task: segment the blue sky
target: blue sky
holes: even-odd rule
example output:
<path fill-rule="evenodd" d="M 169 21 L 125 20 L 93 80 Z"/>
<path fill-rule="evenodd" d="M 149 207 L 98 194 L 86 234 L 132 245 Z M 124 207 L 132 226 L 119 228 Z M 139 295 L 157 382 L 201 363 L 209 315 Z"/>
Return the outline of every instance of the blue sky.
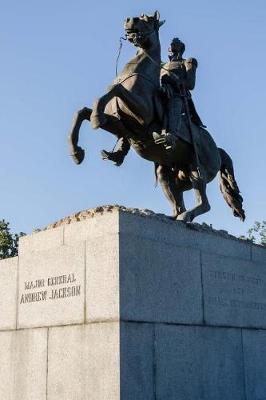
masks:
<path fill-rule="evenodd" d="M 15 1 L 1 2 L 0 31 L 1 62 L 0 67 L 0 146 L 1 150 L 0 165 L 1 196 L 0 207 L 0 217 L 9 221 L 15 231 L 29 232 L 76 211 L 105 204 L 117 204 L 150 209 L 170 215 L 171 209 L 160 188 L 154 188 L 153 164 L 141 159 L 132 150 L 121 168 L 101 160 L 99 153 L 102 148 L 111 149 L 116 141 L 113 136 L 101 130 L 93 131 L 86 122 L 81 131 L 81 142 L 88 152 L 83 165 L 76 166 L 68 156 L 67 137 L 74 111 L 86 105 L 90 107 L 97 96 L 102 95 L 115 76 L 115 63 L 120 37 L 123 33 L 123 21 L 126 16 L 136 16 L 143 12 L 150 13 L 158 9 L 166 23 L 161 29 L 162 57 L 166 60 L 168 46 L 172 37 L 179 36 L 186 44 L 186 57 L 196 57 L 199 63 L 196 86 L 193 95 L 199 113 L 219 146 L 224 148 L 231 156 L 234 162 L 236 177 L 244 198 L 247 220 L 244 224 L 232 216 L 219 191 L 217 178 L 207 187 L 212 210 L 196 221 L 212 224 L 216 229 L 225 229 L 236 235 L 244 234 L 254 221 L 265 219 L 265 164 L 266 134 L 265 130 L 266 104 L 266 4 L 264 0 L 225 0 L 221 1 L 193 0 L 188 2 L 166 1 L 91 1 L 77 0 Z M 135 49 L 127 42 L 123 48 L 120 63 L 120 67 L 135 53 Z M 192 206 L 194 202 L 193 191 L 185 195 L 187 205 Z"/>

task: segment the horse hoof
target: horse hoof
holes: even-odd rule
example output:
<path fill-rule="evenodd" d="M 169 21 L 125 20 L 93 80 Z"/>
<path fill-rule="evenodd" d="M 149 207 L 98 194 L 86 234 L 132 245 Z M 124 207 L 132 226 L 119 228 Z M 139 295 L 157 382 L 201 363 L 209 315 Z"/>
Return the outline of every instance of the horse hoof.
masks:
<path fill-rule="evenodd" d="M 177 218 L 177 216 L 175 215 L 171 216 L 168 216 L 166 217 L 172 221 L 175 221 Z"/>
<path fill-rule="evenodd" d="M 77 165 L 81 164 L 84 159 L 85 155 L 85 152 L 83 148 L 82 150 L 82 148 L 78 146 L 75 152 L 71 154 L 73 160 Z"/>
<path fill-rule="evenodd" d="M 97 129 L 101 127 L 105 124 L 107 120 L 103 113 L 99 114 L 96 114 L 92 113 L 91 116 L 90 120 L 92 128 L 95 129 Z"/>
<path fill-rule="evenodd" d="M 191 213 L 187 212 L 185 212 L 181 213 L 181 214 L 177 216 L 176 220 L 179 221 L 186 222 L 184 223 L 189 223 L 193 221 L 193 215 L 192 217 Z"/>
<path fill-rule="evenodd" d="M 101 152 L 101 156 L 103 160 L 108 160 L 114 162 L 114 163 L 116 166 L 120 166 L 123 163 L 124 157 L 120 152 L 109 152 L 105 150 L 102 150 Z"/>
<path fill-rule="evenodd" d="M 102 150 L 101 152 L 101 156 L 102 160 L 110 160 L 110 152 L 106 151 L 107 150 Z"/>

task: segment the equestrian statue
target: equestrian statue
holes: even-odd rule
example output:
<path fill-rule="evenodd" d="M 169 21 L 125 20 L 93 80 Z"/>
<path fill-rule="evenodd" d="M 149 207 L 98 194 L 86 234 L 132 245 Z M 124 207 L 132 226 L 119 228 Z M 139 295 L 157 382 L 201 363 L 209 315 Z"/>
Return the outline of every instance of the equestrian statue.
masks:
<path fill-rule="evenodd" d="M 139 17 L 126 18 L 124 25 L 127 40 L 138 48 L 136 56 L 128 62 L 109 88 L 108 92 L 95 102 L 92 109 L 85 107 L 75 114 L 69 138 L 71 156 L 77 165 L 84 160 L 85 152 L 78 144 L 80 127 L 83 121 L 89 120 L 93 129 L 101 128 L 116 136 L 117 143 L 113 151 L 102 150 L 102 158 L 114 162 L 117 166 L 121 165 L 131 146 L 142 158 L 154 162 L 156 176 L 167 198 L 173 206 L 173 219 L 191 223 L 194 218 L 210 210 L 210 206 L 206 193 L 206 185 L 219 173 L 221 191 L 226 202 L 232 209 L 234 215 L 244 221 L 245 213 L 242 207 L 243 200 L 235 179 L 232 160 L 225 150 L 218 148 L 197 113 L 191 95 L 196 79 L 197 60 L 193 58 L 183 59 L 185 44 L 177 37 L 172 40 L 169 50 L 169 63 L 163 64 L 161 60 L 161 49 L 159 35 L 159 30 L 165 21 L 161 21 L 157 10 L 152 16 L 143 14 Z M 186 210 L 183 198 L 183 192 L 194 188 L 197 203 L 194 208 Z"/>

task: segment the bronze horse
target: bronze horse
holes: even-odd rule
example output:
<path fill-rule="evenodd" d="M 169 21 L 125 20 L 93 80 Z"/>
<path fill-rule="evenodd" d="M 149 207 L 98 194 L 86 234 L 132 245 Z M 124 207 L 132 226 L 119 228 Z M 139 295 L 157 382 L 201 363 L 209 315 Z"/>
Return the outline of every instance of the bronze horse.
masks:
<path fill-rule="evenodd" d="M 84 120 L 89 120 L 94 129 L 101 128 L 113 134 L 118 138 L 124 138 L 142 158 L 154 162 L 156 169 L 156 175 L 166 196 L 172 205 L 175 219 L 190 222 L 197 216 L 209 211 L 210 207 L 206 193 L 206 184 L 214 179 L 218 172 L 220 176 L 220 188 L 226 201 L 233 211 L 234 215 L 244 221 L 245 215 L 242 205 L 243 200 L 240 194 L 234 175 L 232 160 L 224 150 L 218 148 L 208 131 L 192 123 L 192 127 L 197 144 L 198 157 L 196 157 L 193 144 L 180 138 L 174 148 L 169 150 L 162 144 L 155 144 L 153 132 L 161 132 L 163 116 L 163 106 L 159 95 L 160 81 L 161 50 L 159 36 L 159 29 L 162 24 L 159 17 L 159 12 L 151 16 L 143 15 L 135 18 L 126 18 L 124 26 L 127 39 L 138 48 L 136 56 L 126 64 L 120 75 L 116 78 L 106 95 L 96 101 L 92 109 L 86 107 L 77 112 L 75 116 L 69 138 L 71 154 L 75 162 L 79 164 L 83 161 L 85 152 L 78 144 L 80 127 Z M 196 196 L 196 207 L 186 211 L 183 199 L 183 191 L 194 189 Z M 189 137 L 189 126 L 186 116 L 183 117 L 181 130 Z M 198 167 L 197 160 L 201 163 Z"/>

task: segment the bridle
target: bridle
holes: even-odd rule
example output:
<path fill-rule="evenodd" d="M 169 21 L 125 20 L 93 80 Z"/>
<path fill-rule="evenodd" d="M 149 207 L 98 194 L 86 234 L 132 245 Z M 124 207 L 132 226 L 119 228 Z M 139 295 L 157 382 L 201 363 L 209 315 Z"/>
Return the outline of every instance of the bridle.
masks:
<path fill-rule="evenodd" d="M 132 43 L 136 46 L 137 45 L 139 41 L 144 40 L 150 36 L 156 30 L 156 26 L 153 30 L 150 30 L 144 33 L 145 32 L 133 32 L 127 33 L 126 31 L 125 37 L 121 36 L 119 40 L 119 46 L 118 53 L 116 61 L 116 78 L 118 75 L 118 65 L 123 45 L 123 41 L 129 40 L 129 35 L 132 39 Z M 161 68 L 160 64 L 155 61 L 145 50 L 146 49 L 142 48 L 143 51 L 152 62 L 157 65 Z"/>
<path fill-rule="evenodd" d="M 154 28 L 153 30 L 150 30 L 144 33 L 145 32 L 126 32 L 126 40 L 129 40 L 130 42 L 129 38 L 129 36 L 132 41 L 132 43 L 136 46 L 138 43 L 139 42 L 146 39 L 147 38 L 154 32 Z"/>

